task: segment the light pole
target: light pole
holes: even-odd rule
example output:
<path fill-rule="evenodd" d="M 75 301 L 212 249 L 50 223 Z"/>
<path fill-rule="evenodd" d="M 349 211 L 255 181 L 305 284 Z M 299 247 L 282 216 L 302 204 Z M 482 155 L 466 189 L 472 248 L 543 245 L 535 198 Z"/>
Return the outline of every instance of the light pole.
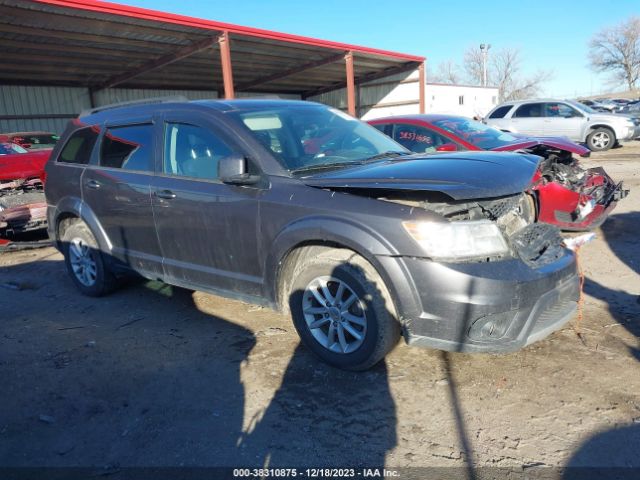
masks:
<path fill-rule="evenodd" d="M 480 46 L 481 53 L 482 59 L 482 85 L 486 87 L 487 85 L 487 63 L 488 51 L 491 47 L 491 45 L 482 43 Z"/>

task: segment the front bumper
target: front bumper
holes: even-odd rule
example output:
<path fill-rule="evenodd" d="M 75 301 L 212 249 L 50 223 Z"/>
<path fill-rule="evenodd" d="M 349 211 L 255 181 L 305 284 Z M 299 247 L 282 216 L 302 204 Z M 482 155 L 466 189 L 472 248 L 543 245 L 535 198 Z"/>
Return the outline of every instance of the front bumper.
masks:
<path fill-rule="evenodd" d="M 494 353 L 513 351 L 545 337 L 565 324 L 574 314 L 579 296 L 579 284 L 574 255 L 568 252 L 556 261 L 537 269 L 530 268 L 518 259 L 470 264 L 442 264 L 419 258 L 389 257 L 381 259 L 392 271 L 398 267 L 390 263 L 400 262 L 407 276 L 398 284 L 394 283 L 396 295 L 396 310 L 402 322 L 405 339 L 409 345 L 435 348 L 449 351 Z"/>
<path fill-rule="evenodd" d="M 617 132 L 617 136 L 618 140 L 623 142 L 630 141 L 637 137 L 640 133 L 640 128 L 635 125 L 621 128 L 619 132 Z"/>

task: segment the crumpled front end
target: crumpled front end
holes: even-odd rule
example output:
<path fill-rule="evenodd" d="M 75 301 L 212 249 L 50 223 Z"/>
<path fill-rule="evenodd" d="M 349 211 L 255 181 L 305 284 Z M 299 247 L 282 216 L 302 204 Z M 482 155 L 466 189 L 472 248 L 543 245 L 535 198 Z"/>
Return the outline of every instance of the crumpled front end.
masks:
<path fill-rule="evenodd" d="M 624 187 L 622 182 L 615 183 L 602 167 L 598 167 L 585 170 L 579 167 L 576 162 L 572 164 L 554 163 L 544 167 L 534 189 L 538 197 L 539 212 L 538 221 L 554 224 L 564 230 L 578 231 L 596 228 L 604 222 L 619 200 L 628 196 L 628 191 Z"/>
<path fill-rule="evenodd" d="M 381 259 L 385 269 L 391 272 L 395 269 L 406 272 L 405 278 L 394 279 L 400 299 L 398 309 L 404 328 L 405 340 L 411 345 L 437 348 L 445 350 L 471 352 L 500 352 L 513 351 L 542 338 L 566 324 L 576 311 L 579 294 L 579 285 L 574 254 L 563 247 L 559 229 L 552 225 L 534 222 L 528 212 L 528 195 L 521 194 L 499 198 L 457 202 L 426 202 L 415 205 L 440 214 L 452 222 L 460 221 L 489 220 L 496 223 L 503 233 L 510 250 L 508 255 L 495 258 L 479 258 L 457 262 L 437 262 L 427 258 L 407 257 L 386 257 Z M 412 303 L 411 297 L 418 299 Z"/>

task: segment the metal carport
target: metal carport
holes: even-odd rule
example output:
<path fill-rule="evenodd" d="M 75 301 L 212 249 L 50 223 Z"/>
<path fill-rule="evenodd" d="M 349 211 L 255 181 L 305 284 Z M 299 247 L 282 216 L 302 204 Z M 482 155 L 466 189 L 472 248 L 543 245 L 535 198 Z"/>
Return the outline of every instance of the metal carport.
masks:
<path fill-rule="evenodd" d="M 217 22 L 105 2 L 68 0 L 0 0 L 0 45 L 2 49 L 3 67 L 0 73 L 0 85 L 85 87 L 89 89 L 90 103 L 94 106 L 96 93 L 108 88 L 203 90 L 215 90 L 220 97 L 232 98 L 239 92 L 252 92 L 299 95 L 303 99 L 346 87 L 348 111 L 354 116 L 356 112 L 356 85 L 405 72 L 419 70 L 420 80 L 419 110 L 424 113 L 424 57 L 404 54 Z"/>

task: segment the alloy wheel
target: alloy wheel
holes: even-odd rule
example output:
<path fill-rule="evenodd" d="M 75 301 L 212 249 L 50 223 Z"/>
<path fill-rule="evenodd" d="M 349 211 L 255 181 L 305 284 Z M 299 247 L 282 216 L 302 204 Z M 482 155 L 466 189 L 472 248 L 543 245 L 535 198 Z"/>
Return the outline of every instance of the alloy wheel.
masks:
<path fill-rule="evenodd" d="M 606 148 L 609 144 L 611 140 L 609 135 L 607 133 L 603 132 L 598 132 L 593 135 L 592 140 L 592 145 L 598 149 L 602 149 Z"/>
<path fill-rule="evenodd" d="M 303 315 L 310 332 L 315 340 L 326 349 L 336 353 L 347 354 L 356 351 L 363 343 L 367 330 L 367 320 L 363 302 L 350 286 L 342 280 L 329 276 L 321 276 L 314 279 L 308 284 L 303 294 L 302 305 Z"/>
<path fill-rule="evenodd" d="M 69 261 L 76 279 L 83 285 L 89 287 L 93 286 L 96 282 L 97 276 L 97 264 L 94 257 L 94 252 L 92 248 L 86 244 L 84 240 L 80 238 L 75 238 L 70 242 L 69 249 Z"/>

